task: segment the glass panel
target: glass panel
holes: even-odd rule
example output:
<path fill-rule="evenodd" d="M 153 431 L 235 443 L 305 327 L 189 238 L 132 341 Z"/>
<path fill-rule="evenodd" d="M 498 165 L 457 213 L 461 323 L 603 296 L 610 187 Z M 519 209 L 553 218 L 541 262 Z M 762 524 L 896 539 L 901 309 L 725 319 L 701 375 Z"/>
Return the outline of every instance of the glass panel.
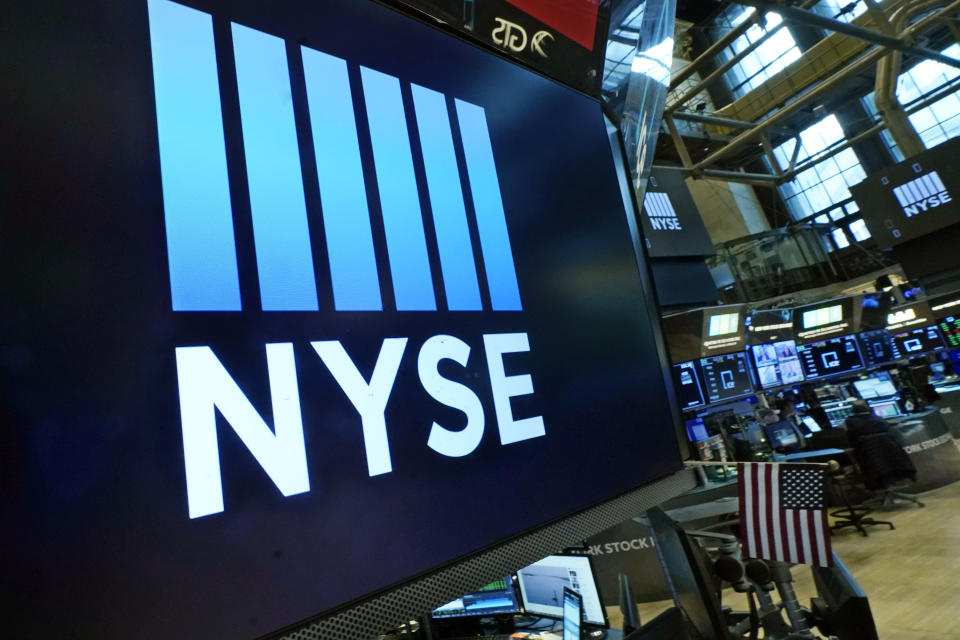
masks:
<path fill-rule="evenodd" d="M 870 232 L 869 232 L 863 219 L 857 219 L 849 225 L 849 231 L 858 242 L 861 242 L 870 238 L 871 236 Z"/>
<path fill-rule="evenodd" d="M 843 229 L 838 228 L 832 231 L 832 236 L 837 247 L 841 249 L 848 247 L 850 243 Z"/>
<path fill-rule="evenodd" d="M 849 186 L 863 180 L 864 172 L 853 149 L 845 149 L 834 156 L 827 158 L 801 173 L 790 183 L 779 187 L 781 196 L 787 200 L 788 207 L 796 219 L 804 217 L 850 199 Z M 846 138 L 838 119 L 831 114 L 799 133 L 801 147 L 799 154 L 801 158 L 841 143 Z M 792 139 L 775 148 L 774 153 L 778 158 L 791 155 L 795 143 Z M 831 214 L 843 218 L 843 209 L 837 209 Z M 806 201 L 801 200 L 802 195 L 806 197 Z"/>

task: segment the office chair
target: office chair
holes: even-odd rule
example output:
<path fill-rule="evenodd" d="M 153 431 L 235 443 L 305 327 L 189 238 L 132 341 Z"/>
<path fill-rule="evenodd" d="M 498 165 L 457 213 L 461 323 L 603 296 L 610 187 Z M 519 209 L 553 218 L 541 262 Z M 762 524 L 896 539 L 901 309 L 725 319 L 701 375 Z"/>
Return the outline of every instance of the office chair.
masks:
<path fill-rule="evenodd" d="M 851 467 L 841 467 L 830 474 L 833 480 L 834 495 L 839 497 L 845 507 L 829 512 L 836 519 L 836 523 L 831 527 L 831 533 L 847 527 L 855 527 L 864 537 L 869 536 L 865 526 L 882 525 L 888 526 L 891 530 L 895 529 L 894 523 L 887 521 L 879 521 L 869 516 L 874 510 L 862 504 L 856 506 L 849 496 L 857 490 L 861 480 L 855 468 Z"/>
<path fill-rule="evenodd" d="M 867 489 L 881 494 L 865 502 L 863 506 L 874 505 L 884 509 L 891 509 L 900 502 L 908 502 L 923 507 L 923 503 L 914 496 L 897 490 L 916 480 L 917 470 L 909 456 L 890 433 L 876 433 L 859 438 L 854 447 L 854 455 Z"/>

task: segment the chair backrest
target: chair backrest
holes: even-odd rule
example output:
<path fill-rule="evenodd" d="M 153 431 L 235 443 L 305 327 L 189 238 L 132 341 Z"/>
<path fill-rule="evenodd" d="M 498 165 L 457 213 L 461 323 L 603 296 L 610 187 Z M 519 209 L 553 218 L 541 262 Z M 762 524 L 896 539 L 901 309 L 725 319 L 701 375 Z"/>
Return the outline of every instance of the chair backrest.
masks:
<path fill-rule="evenodd" d="M 915 480 L 917 471 L 915 466 L 909 456 L 897 442 L 890 433 L 878 433 L 864 436 L 858 439 L 854 447 L 854 455 L 868 489 L 885 489 L 892 485 L 905 480 Z"/>

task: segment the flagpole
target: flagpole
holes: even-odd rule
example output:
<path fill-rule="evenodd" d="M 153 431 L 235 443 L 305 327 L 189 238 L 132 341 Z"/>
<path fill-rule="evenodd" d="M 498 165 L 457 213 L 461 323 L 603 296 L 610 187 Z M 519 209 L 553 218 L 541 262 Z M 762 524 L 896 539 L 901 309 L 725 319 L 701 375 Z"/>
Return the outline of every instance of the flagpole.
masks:
<path fill-rule="evenodd" d="M 792 465 L 817 466 L 829 467 L 832 471 L 840 468 L 839 464 L 832 460 L 826 463 L 808 462 L 781 462 L 777 461 L 759 462 L 755 462 L 752 464 L 771 464 Z M 734 466 L 744 463 L 741 461 L 685 461 L 684 464 L 689 467 L 724 466 Z"/>

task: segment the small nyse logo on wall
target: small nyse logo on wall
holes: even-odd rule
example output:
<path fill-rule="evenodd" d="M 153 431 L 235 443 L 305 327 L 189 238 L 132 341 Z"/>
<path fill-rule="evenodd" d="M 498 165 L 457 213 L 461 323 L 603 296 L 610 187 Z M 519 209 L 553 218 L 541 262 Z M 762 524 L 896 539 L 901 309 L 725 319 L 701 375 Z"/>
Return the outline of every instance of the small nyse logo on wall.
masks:
<path fill-rule="evenodd" d="M 322 211 L 322 228 L 332 290 L 317 290 L 315 259 L 308 216 L 285 40 L 232 22 L 230 30 L 236 78 L 260 304 L 262 312 L 521 312 L 522 306 L 485 108 L 435 91 L 361 65 L 358 82 L 350 80 L 347 60 L 304 46 L 299 47 Z M 173 312 L 237 312 L 243 310 L 212 15 L 168 0 L 148 0 L 166 237 Z M 270 427 L 209 345 L 175 346 L 189 517 L 196 518 L 224 511 L 217 429 L 218 411 L 284 497 L 311 491 L 293 342 L 265 343 L 274 428 Z M 385 337 L 371 375 L 365 376 L 339 340 L 311 340 L 310 346 L 356 411 L 369 477 L 394 471 L 385 413 L 402 362 L 414 362 L 423 390 L 437 401 L 466 415 L 466 426 L 452 430 L 434 422 L 423 445 L 444 456 L 462 458 L 478 448 L 485 430 L 484 404 L 474 390 L 439 373 L 442 360 L 466 367 L 473 348 L 453 335 L 439 334 L 425 340 L 415 357 L 404 359 L 408 337 Z M 546 435 L 542 415 L 515 419 L 510 399 L 534 393 L 531 374 L 505 372 L 504 355 L 530 351 L 527 333 L 484 333 L 481 348 L 486 361 L 499 442 L 506 445 Z M 377 180 L 394 309 L 385 311 L 363 167 L 365 159 L 373 165 Z M 413 158 L 413 144 L 420 147 L 438 265 L 431 260 Z M 361 157 L 354 95 L 362 93 L 373 158 Z M 472 195 L 468 209 L 454 142 L 463 149 L 463 175 Z M 488 303 L 482 297 L 476 255 L 483 265 Z M 435 290 L 433 271 L 438 269 L 444 297 Z M 409 136 L 407 120 L 417 123 L 418 136 Z M 409 109 L 403 102 L 404 89 L 413 97 Z M 470 234 L 475 224 L 478 248 Z"/>
<path fill-rule="evenodd" d="M 644 197 L 644 207 L 653 230 L 681 231 L 682 227 L 679 220 L 675 209 L 668 195 L 662 192 L 647 192 Z"/>
<path fill-rule="evenodd" d="M 950 202 L 952 199 L 944 184 L 936 171 L 932 171 L 920 177 L 894 188 L 893 192 L 899 203 L 905 215 L 909 218 L 926 212 L 943 204 Z"/>

